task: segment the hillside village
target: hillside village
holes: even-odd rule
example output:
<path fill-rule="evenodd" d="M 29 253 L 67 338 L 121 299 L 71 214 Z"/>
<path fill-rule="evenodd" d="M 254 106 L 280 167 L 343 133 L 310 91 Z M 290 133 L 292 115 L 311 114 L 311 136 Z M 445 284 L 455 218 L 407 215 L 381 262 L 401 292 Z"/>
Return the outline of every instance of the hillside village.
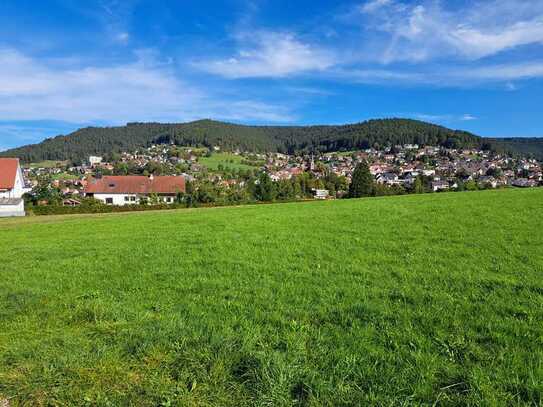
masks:
<path fill-rule="evenodd" d="M 542 164 L 535 159 L 515 158 L 486 151 L 470 149 L 458 149 L 410 144 L 378 149 L 320 154 L 291 155 L 276 153 L 258 154 L 238 151 L 222 152 L 219 147 L 209 148 L 193 148 L 165 144 L 151 146 L 141 150 L 103 157 L 90 156 L 85 164 L 74 166 L 64 163 L 35 164 L 24 168 L 24 176 L 28 185 L 32 190 L 31 197 L 38 206 L 54 203 L 48 196 L 56 196 L 55 204 L 78 206 L 83 198 L 93 196 L 88 184 L 97 178 L 114 176 L 117 184 L 127 181 L 121 177 L 181 177 L 190 184 L 192 193 L 203 192 L 193 201 L 207 204 L 231 202 L 258 200 L 320 199 L 345 197 L 352 174 L 358 163 L 367 162 L 375 183 L 374 195 L 381 195 L 482 189 L 508 187 L 535 187 L 542 184 Z M 119 205 L 149 202 L 138 198 L 144 193 L 134 190 L 126 200 L 102 199 L 103 203 Z M 268 179 L 277 187 L 272 195 L 259 197 L 253 187 Z M 170 191 L 168 197 L 154 202 L 176 203 L 176 194 Z M 147 188 L 148 194 L 162 192 Z M 178 191 L 182 194 L 186 193 L 184 184 Z"/>

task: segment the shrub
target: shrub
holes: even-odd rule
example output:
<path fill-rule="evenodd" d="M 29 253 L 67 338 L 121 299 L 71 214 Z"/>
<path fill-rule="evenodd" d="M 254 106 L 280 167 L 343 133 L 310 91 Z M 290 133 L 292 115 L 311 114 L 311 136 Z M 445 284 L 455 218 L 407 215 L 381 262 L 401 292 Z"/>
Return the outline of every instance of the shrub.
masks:
<path fill-rule="evenodd" d="M 137 204 L 133 205 L 117 206 L 100 204 L 86 205 L 83 204 L 75 207 L 51 205 L 43 206 L 31 206 L 27 207 L 27 212 L 32 215 L 54 215 L 77 214 L 100 213 L 106 213 L 129 212 L 154 210 L 177 209 L 185 206 L 176 204 L 138 205 Z"/>

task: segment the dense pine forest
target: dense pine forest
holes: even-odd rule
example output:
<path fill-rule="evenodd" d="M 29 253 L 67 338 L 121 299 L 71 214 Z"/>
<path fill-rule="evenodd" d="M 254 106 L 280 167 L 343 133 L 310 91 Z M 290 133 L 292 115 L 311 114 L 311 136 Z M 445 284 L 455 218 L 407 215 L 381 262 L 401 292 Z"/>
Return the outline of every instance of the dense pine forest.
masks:
<path fill-rule="evenodd" d="M 89 127 L 78 130 L 71 134 L 48 139 L 38 144 L 25 146 L 0 153 L 0 156 L 17 156 L 25 162 L 36 162 L 46 160 L 67 160 L 78 163 L 84 160 L 90 155 L 106 155 L 128 151 L 133 151 L 152 144 L 167 143 L 189 146 L 219 146 L 224 149 L 260 152 L 273 151 L 288 153 L 303 152 L 321 152 L 342 151 L 411 143 L 423 145 L 440 145 L 448 147 L 482 147 L 514 153 L 530 154 L 541 158 L 543 154 L 543 142 L 539 139 L 485 139 L 464 131 L 454 130 L 420 121 L 405 119 L 380 119 L 354 124 L 326 126 L 247 126 L 207 120 L 176 124 L 144 123 L 130 123 L 125 126 L 115 127 Z"/>
<path fill-rule="evenodd" d="M 543 137 L 537 138 L 526 138 L 519 137 L 515 138 L 491 138 L 487 139 L 488 143 L 493 146 L 497 150 L 511 152 L 524 156 L 531 156 L 540 160 L 543 160 Z"/>

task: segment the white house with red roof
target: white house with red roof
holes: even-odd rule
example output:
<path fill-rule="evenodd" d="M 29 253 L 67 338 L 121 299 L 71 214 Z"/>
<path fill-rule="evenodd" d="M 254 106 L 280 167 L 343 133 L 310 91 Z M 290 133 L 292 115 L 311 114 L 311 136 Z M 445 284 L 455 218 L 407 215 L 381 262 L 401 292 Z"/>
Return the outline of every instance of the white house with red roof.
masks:
<path fill-rule="evenodd" d="M 25 214 L 23 195 L 26 191 L 23 175 L 18 158 L 0 158 L 0 217 L 15 216 L 24 216 Z"/>
<path fill-rule="evenodd" d="M 140 203 L 142 199 L 149 199 L 150 196 L 155 195 L 160 202 L 168 204 L 174 203 L 178 193 L 185 193 L 185 178 L 182 176 L 154 176 L 104 176 L 100 178 L 94 178 L 89 180 L 84 190 L 85 196 L 89 197 L 93 197 L 109 205 L 118 205 L 120 206 Z"/>

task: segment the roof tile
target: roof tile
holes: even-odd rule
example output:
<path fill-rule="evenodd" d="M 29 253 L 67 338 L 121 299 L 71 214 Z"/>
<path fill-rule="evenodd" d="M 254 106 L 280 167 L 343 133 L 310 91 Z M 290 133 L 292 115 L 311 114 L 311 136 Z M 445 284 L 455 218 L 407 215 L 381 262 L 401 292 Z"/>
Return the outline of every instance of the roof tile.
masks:
<path fill-rule="evenodd" d="M 90 179 L 85 189 L 85 193 L 100 193 L 123 194 L 148 194 L 152 193 L 163 194 L 174 194 L 178 192 L 185 192 L 185 179 L 181 176 L 157 176 L 153 177 L 139 176 L 104 176 L 101 178 L 94 178 Z"/>
<path fill-rule="evenodd" d="M 14 188 L 17 172 L 19 165 L 19 158 L 0 158 L 0 190 L 9 190 Z"/>

